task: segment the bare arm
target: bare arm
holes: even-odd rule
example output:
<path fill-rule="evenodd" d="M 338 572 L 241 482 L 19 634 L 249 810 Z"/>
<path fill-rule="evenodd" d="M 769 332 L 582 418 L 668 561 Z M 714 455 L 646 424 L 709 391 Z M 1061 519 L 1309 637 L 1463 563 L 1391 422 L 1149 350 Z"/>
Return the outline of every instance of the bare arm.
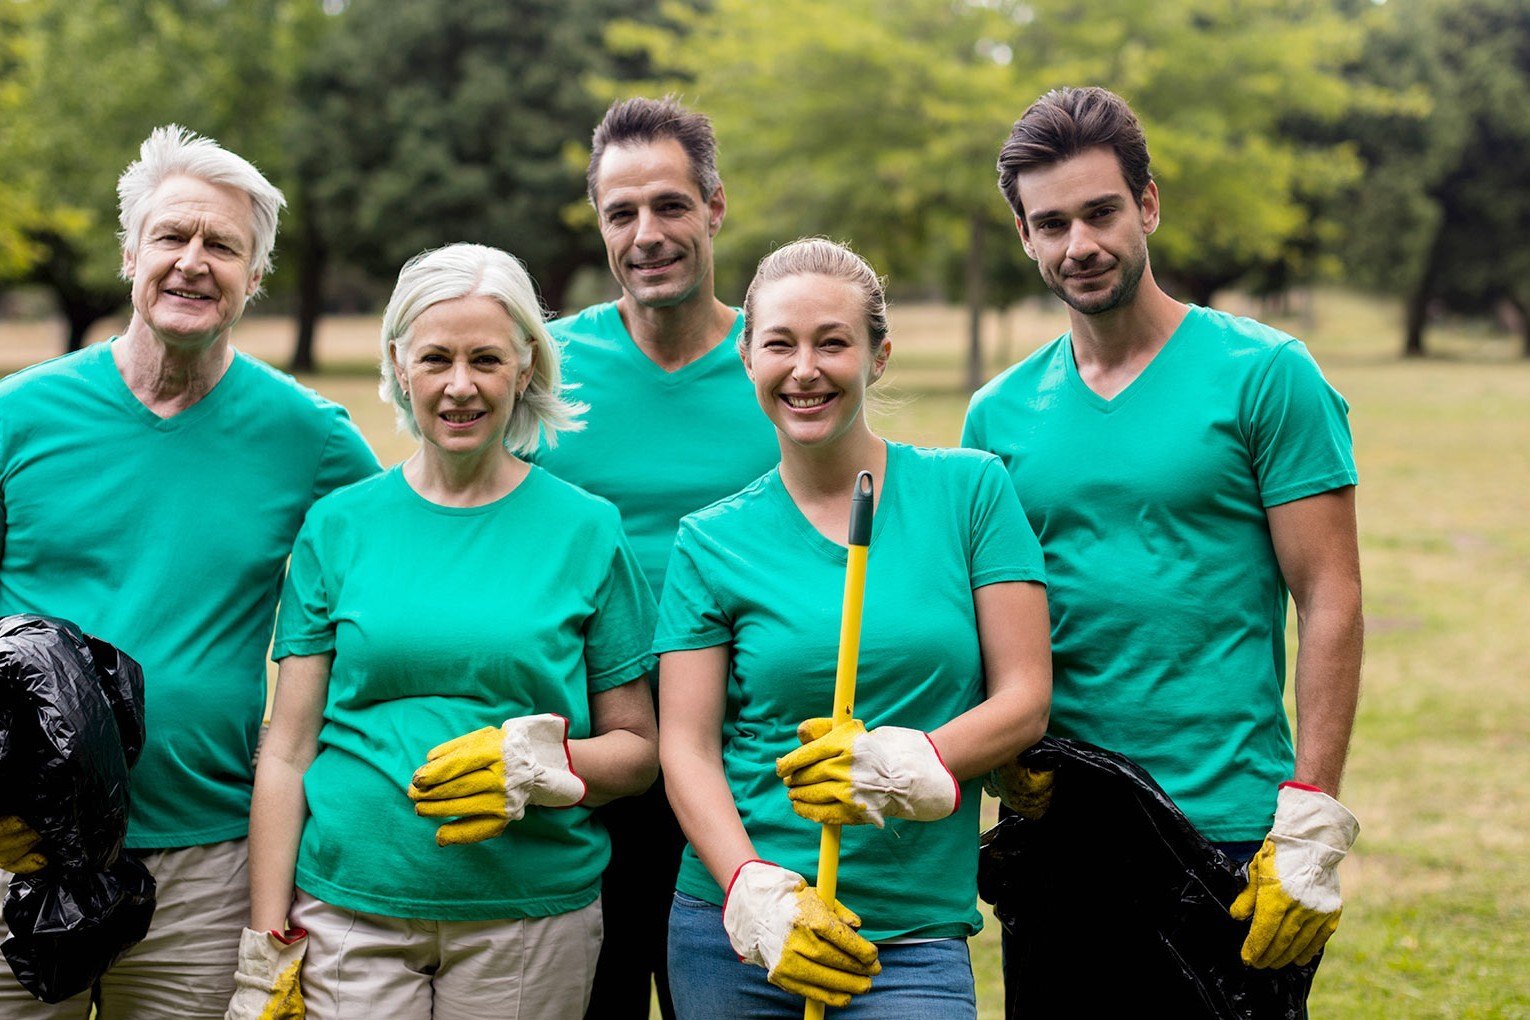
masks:
<path fill-rule="evenodd" d="M 664 721 L 660 739 L 660 754 L 670 803 L 690 843 L 718 885 L 726 890 L 739 865 L 758 856 L 743 825 L 724 773 L 721 746 L 729 656 L 728 646 L 665 653 L 661 657 L 660 711 Z"/>
<path fill-rule="evenodd" d="M 1350 486 L 1266 509 L 1277 561 L 1294 600 L 1298 622 L 1298 650 L 1295 673 L 1297 721 L 1295 779 L 1337 796 L 1348 749 L 1358 697 L 1363 643 L 1363 627 L 1354 486 Z"/>
<path fill-rule="evenodd" d="M 270 728 L 261 749 L 254 784 L 249 843 L 251 898 L 251 928 L 257 931 L 285 931 L 293 896 L 295 863 L 301 834 L 308 812 L 302 777 L 315 757 L 329 681 L 332 655 L 291 656 L 280 661 L 277 687 Z"/>
<path fill-rule="evenodd" d="M 640 793 L 652 785 L 658 771 L 658 736 L 651 694 L 644 677 L 591 696 L 592 737 L 569 741 L 569 752 L 574 771 L 587 784 L 583 805 L 598 806 L 619 798 Z"/>
<path fill-rule="evenodd" d="M 1051 690 L 1050 626 L 1045 587 L 1033 582 L 1003 582 L 984 586 L 973 592 L 987 689 L 987 699 L 929 734 L 947 768 L 960 780 L 972 778 L 1013 760 L 1020 752 L 1040 739 L 1048 726 Z"/>

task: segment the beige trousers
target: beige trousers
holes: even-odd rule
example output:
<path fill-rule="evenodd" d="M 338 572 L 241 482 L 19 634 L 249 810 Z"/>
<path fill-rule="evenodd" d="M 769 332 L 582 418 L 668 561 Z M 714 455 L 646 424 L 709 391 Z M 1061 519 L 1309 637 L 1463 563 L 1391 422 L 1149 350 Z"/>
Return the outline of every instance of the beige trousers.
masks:
<path fill-rule="evenodd" d="M 100 980 L 101 1006 L 98 1020 L 222 1020 L 232 994 L 239 936 L 248 919 L 247 842 L 239 840 L 139 855 L 157 882 L 155 913 L 145 939 L 127 951 Z M 84 1020 L 89 1015 L 90 997 L 86 992 L 53 1006 L 36 1000 L 16 981 L 5 961 L 0 957 L 0 1017 L 4 1020 Z M 0 870 L 0 899 L 6 894 L 12 875 Z M 10 933 L 0 918 L 0 940 Z"/>
<path fill-rule="evenodd" d="M 309 931 L 309 943 L 301 976 L 308 1020 L 581 1020 L 588 1001 L 602 937 L 601 902 L 553 917 L 476 922 L 403 919 L 353 911 L 328 904 L 298 890 L 289 923 Z"/>

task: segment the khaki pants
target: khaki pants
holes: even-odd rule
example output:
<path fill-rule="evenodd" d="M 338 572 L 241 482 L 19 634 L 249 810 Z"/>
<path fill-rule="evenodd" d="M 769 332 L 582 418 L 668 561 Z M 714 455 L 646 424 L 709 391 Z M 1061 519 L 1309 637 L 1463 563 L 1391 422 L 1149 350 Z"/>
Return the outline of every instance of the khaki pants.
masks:
<path fill-rule="evenodd" d="M 101 1006 L 98 1020 L 222 1020 L 232 993 L 239 937 L 249 915 L 246 839 L 139 855 L 157 882 L 156 911 L 145 939 L 130 949 L 100 980 Z M 0 1017 L 4 1020 L 84 1020 L 89 1014 L 90 996 L 87 992 L 52 1006 L 38 1001 L 15 981 L 7 964 L 0 957 Z M 0 870 L 0 898 L 7 892 L 12 875 Z M 10 934 L 0 918 L 0 939 Z"/>
<path fill-rule="evenodd" d="M 301 978 L 310 1020 L 462 1020 L 491 1017 L 502 1020 L 581 1020 L 589 997 L 602 936 L 600 900 L 585 908 L 550 917 L 477 922 L 401 919 L 353 911 L 327 904 L 299 890 L 289 922 L 309 932 L 309 942 Z"/>

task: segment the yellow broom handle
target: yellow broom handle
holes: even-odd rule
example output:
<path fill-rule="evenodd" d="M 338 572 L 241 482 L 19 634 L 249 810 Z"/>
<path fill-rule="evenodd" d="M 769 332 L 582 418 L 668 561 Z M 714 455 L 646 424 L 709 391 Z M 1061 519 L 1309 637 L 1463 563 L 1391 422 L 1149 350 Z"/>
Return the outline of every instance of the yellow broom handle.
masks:
<path fill-rule="evenodd" d="M 873 509 L 871 473 L 862 471 L 858 476 L 852 499 L 849 542 L 832 716 L 835 725 L 851 721 L 854 716 L 855 691 L 866 574 Z M 842 827 L 834 824 L 823 824 L 821 835 L 816 887 L 820 897 L 832 909 L 837 896 L 837 882 Z M 823 1020 L 825 1007 L 821 1001 L 808 999 L 805 1006 L 804 1020 Z"/>

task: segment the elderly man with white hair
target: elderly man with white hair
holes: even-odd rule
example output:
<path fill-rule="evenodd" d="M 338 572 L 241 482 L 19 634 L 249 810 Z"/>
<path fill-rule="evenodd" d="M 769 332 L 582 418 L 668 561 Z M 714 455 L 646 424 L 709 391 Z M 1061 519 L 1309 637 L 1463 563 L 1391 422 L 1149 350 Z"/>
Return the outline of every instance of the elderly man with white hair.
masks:
<path fill-rule="evenodd" d="M 265 658 L 288 553 L 311 503 L 334 489 L 374 474 L 380 465 L 343 409 L 231 346 L 230 332 L 269 271 L 282 195 L 250 162 L 174 125 L 155 129 L 119 181 L 124 277 L 131 281 L 132 318 L 123 335 L 0 380 L 0 615 L 27 612 L 64 617 L 135 657 L 145 672 L 147 742 L 134 773 L 127 847 L 143 858 L 158 882 L 158 906 L 150 932 L 103 976 L 98 991 L 101 1018 L 221 1017 L 232 993 L 238 940 L 249 909 L 246 841 L 253 775 L 252 759 L 266 696 Z M 0 894 L 11 876 L 47 867 L 48 847 L 21 818 L 0 819 Z M 90 994 L 49 1006 L 33 1000 L 0 963 L 0 1014 L 10 1020 L 87 1017 Z"/>

